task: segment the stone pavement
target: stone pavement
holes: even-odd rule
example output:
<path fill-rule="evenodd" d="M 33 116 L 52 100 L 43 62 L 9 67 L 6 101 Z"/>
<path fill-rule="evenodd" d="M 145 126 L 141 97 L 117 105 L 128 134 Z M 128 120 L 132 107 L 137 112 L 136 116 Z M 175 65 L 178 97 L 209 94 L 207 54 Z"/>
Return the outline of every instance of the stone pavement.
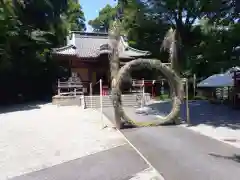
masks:
<path fill-rule="evenodd" d="M 240 149 L 234 147 L 208 137 L 204 136 L 180 126 L 163 126 L 159 127 L 150 127 L 120 130 L 125 136 L 145 157 L 162 176 L 167 180 L 234 180 L 239 180 L 240 174 Z M 113 120 L 113 112 L 112 108 L 104 108 L 104 114 L 111 120 Z M 136 120 L 141 119 L 141 115 L 133 113 L 136 109 L 132 108 L 132 113 L 129 113 L 131 117 Z M 148 116 L 145 116 L 144 119 L 145 121 Z M 128 112 L 131 111 L 128 107 Z"/>
<path fill-rule="evenodd" d="M 104 151 L 103 151 L 77 159 L 73 160 L 41 170 L 23 175 L 18 177 L 12 178 L 11 180 L 63 180 L 118 180 L 116 179 L 123 180 L 127 180 L 131 178 L 136 174 L 150 167 L 142 160 L 140 156 L 127 144 L 126 144 Z"/>

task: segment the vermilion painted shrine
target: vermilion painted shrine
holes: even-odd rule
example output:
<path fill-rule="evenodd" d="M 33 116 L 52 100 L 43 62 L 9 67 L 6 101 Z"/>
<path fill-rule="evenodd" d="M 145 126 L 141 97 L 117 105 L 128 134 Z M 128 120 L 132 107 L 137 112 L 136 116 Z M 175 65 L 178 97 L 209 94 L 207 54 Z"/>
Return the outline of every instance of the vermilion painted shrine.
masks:
<path fill-rule="evenodd" d="M 109 47 L 109 41 L 108 34 L 104 33 L 75 32 L 71 32 L 67 40 L 67 45 L 63 47 L 54 49 L 53 52 L 54 58 L 60 63 L 62 63 L 69 68 L 69 72 L 80 79 L 83 85 L 84 93 L 89 93 L 89 83 L 92 82 L 93 92 L 95 85 L 99 79 L 103 80 L 103 87 L 109 87 L 110 81 L 109 57 L 111 50 Z M 125 63 L 137 58 L 146 57 L 150 56 L 150 52 L 146 51 L 143 51 L 130 47 L 121 35 L 120 39 L 119 50 L 120 65 L 124 65 Z"/>

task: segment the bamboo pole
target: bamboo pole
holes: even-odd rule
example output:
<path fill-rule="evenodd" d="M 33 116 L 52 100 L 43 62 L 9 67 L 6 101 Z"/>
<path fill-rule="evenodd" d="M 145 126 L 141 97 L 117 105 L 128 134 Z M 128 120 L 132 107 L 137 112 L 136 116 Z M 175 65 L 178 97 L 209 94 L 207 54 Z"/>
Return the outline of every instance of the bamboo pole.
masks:
<path fill-rule="evenodd" d="M 194 93 L 193 97 L 195 97 L 196 93 L 196 74 L 194 74 L 193 77 L 193 93 Z"/>
<path fill-rule="evenodd" d="M 186 93 L 185 91 L 186 98 L 185 96 L 186 100 L 186 120 L 189 125 L 190 123 L 190 117 L 189 106 L 188 91 L 188 79 L 186 78 L 184 79 L 185 85 L 185 89 Z"/>
<path fill-rule="evenodd" d="M 103 102 L 101 101 L 103 101 L 102 97 L 103 93 L 102 88 L 102 79 L 100 79 L 100 106 L 101 120 L 102 128 L 104 128 L 103 119 Z"/>
<path fill-rule="evenodd" d="M 141 108 L 144 106 L 144 100 L 145 96 L 144 98 L 145 94 L 145 83 L 143 78 L 142 80 L 142 95 Z"/>
<path fill-rule="evenodd" d="M 90 83 L 90 107 L 93 108 L 92 99 L 93 98 L 92 95 L 92 83 Z"/>
<path fill-rule="evenodd" d="M 60 80 L 58 78 L 58 94 L 59 96 L 61 92 L 60 91 Z"/>

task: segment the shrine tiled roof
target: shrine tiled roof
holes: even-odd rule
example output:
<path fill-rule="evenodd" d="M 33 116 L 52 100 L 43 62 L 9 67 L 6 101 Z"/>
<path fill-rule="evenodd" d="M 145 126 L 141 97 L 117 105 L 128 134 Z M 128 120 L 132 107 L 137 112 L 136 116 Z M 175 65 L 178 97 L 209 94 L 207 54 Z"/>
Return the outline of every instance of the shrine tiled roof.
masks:
<path fill-rule="evenodd" d="M 104 45 L 108 44 L 109 40 L 107 35 L 105 36 L 94 36 L 90 34 L 90 35 L 79 34 L 75 34 L 75 46 L 77 47 L 76 52 L 78 57 L 85 57 L 83 58 L 92 57 L 98 57 L 101 53 L 100 47 Z"/>
<path fill-rule="evenodd" d="M 76 46 L 72 45 L 68 45 L 60 48 L 54 48 L 53 51 L 55 54 L 64 55 L 75 55 L 76 53 Z"/>
<path fill-rule="evenodd" d="M 106 53 L 110 53 L 109 42 L 108 34 L 104 33 L 98 33 L 76 32 L 72 32 L 71 35 L 72 37 L 68 39 L 68 41 L 67 46 L 60 48 L 53 49 L 53 53 L 55 54 L 62 55 L 73 55 L 77 56 L 81 58 L 94 58 L 99 56 L 102 54 Z M 121 37 L 119 47 L 119 54 L 120 58 L 129 58 L 131 59 L 135 57 L 140 57 L 149 55 L 151 54 L 147 51 L 143 51 L 135 49 L 131 47 L 124 41 L 123 37 Z"/>

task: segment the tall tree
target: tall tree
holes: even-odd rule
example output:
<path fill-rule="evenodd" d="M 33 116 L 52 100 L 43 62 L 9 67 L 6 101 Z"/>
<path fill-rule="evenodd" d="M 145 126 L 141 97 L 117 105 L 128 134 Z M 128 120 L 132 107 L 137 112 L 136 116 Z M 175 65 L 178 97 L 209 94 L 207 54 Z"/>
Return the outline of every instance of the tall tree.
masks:
<path fill-rule="evenodd" d="M 237 48 L 240 44 L 240 39 L 238 35 L 237 35 L 240 31 L 240 26 L 238 23 L 229 25 L 224 27 L 214 26 L 210 23 L 208 19 L 202 19 L 199 23 L 201 33 L 201 37 L 196 45 L 192 47 L 188 54 L 187 59 L 189 63 L 187 68 L 191 71 L 196 73 L 200 77 L 205 76 L 209 76 L 214 73 L 219 73 L 221 69 L 225 70 L 231 67 L 240 65 L 238 52 Z"/>
<path fill-rule="evenodd" d="M 238 14 L 237 7 L 234 3 L 234 1 L 211 1 L 199 0 L 200 1 L 191 0 L 184 1 L 160 0 L 162 1 L 152 0 L 143 1 L 139 0 L 119 0 L 120 4 L 123 8 L 121 11 L 122 15 L 121 30 L 121 34 L 127 36 L 130 45 L 139 49 L 148 50 L 152 52 L 153 56 L 157 57 L 164 61 L 168 59 L 165 52 L 159 53 L 159 47 L 162 43 L 162 49 L 170 52 L 170 61 L 173 62 L 174 69 L 184 76 L 189 75 L 195 71 L 200 71 L 200 67 L 208 65 L 208 68 L 206 72 L 202 70 L 201 74 L 215 72 L 222 66 L 230 66 L 237 63 L 237 61 L 225 61 L 236 54 L 236 52 L 231 50 L 237 46 L 238 37 L 232 38 L 232 32 L 236 32 L 238 24 L 237 22 Z M 210 52 L 210 48 L 221 46 L 222 52 L 229 52 L 219 57 L 216 56 L 220 54 L 213 53 L 213 48 Z M 101 27 L 103 29 L 99 31 L 105 31 L 104 24 L 99 25 L 101 21 L 96 21 L 97 27 Z M 108 18 L 110 19 L 105 21 L 108 26 L 111 24 L 112 18 Z M 171 42 L 175 42 L 172 37 L 176 37 L 177 43 L 171 44 Z M 203 26 L 202 21 L 208 21 Z M 95 18 L 101 20 L 103 16 Z M 211 65 L 215 63 L 220 64 L 216 66 Z M 169 48 L 174 46 L 178 49 Z M 111 8 L 115 11 L 114 7 Z M 213 29 L 211 31 L 207 29 Z"/>
<path fill-rule="evenodd" d="M 215 0 L 211 1 L 203 0 L 195 1 L 197 0 L 179 0 L 175 1 L 171 0 L 149 0 L 143 1 L 139 0 L 136 2 L 144 3 L 148 10 L 147 14 L 149 18 L 156 19 L 163 22 L 171 27 L 170 31 L 166 34 L 165 40 L 168 39 L 172 39 L 173 36 L 169 32 L 175 33 L 179 36 L 178 40 L 182 40 L 178 44 L 181 49 L 178 60 L 179 62 L 179 66 L 185 66 L 185 61 L 188 50 L 196 44 L 196 40 L 198 40 L 199 32 L 198 28 L 196 28 L 196 23 L 203 17 L 211 19 L 211 23 L 218 24 L 225 24 L 233 23 L 236 19 L 238 12 L 233 10 L 236 7 L 235 2 L 237 1 Z M 133 1 L 129 0 L 121 0 L 125 6 L 124 9 L 127 9 L 127 6 Z M 179 71 L 184 67 L 180 67 Z"/>
<path fill-rule="evenodd" d="M 51 95 L 52 88 L 52 84 L 55 80 L 56 76 L 56 69 L 54 63 L 49 55 L 51 48 L 63 45 L 68 32 L 73 27 L 73 23 L 77 24 L 78 29 L 82 28 L 83 15 L 78 8 L 71 6 L 70 1 L 64 0 L 36 0 L 32 1 L 24 0 L 20 1 L 16 0 L 0 0 L 0 60 L 0 80 L 2 84 L 0 91 L 0 93 L 6 95 L 0 97 L 0 102 L 16 101 L 20 98 L 25 99 L 32 99 L 42 96 Z M 73 1 L 71 1 L 77 3 L 79 2 Z"/>
<path fill-rule="evenodd" d="M 98 17 L 93 20 L 91 20 L 87 23 L 93 28 L 93 31 L 102 32 L 108 32 L 110 27 L 114 20 L 116 16 L 116 7 L 113 7 L 108 4 L 104 8 L 99 11 L 99 13 Z"/>
<path fill-rule="evenodd" d="M 65 14 L 66 20 L 69 26 L 68 29 L 72 31 L 81 31 L 86 30 L 85 21 L 84 12 L 83 14 L 82 8 L 78 1 L 79 0 L 68 0 L 68 8 L 66 13 Z"/>
<path fill-rule="evenodd" d="M 159 49 L 157 48 L 162 41 L 165 33 L 169 27 L 168 25 L 163 23 L 162 19 L 158 19 L 151 15 L 151 11 L 149 11 L 149 8 L 142 2 L 138 0 L 131 0 L 133 1 L 124 2 L 123 17 L 123 30 L 127 36 L 129 41 L 130 45 L 139 49 L 147 50 L 151 52 L 152 53 L 154 57 L 161 57 L 159 53 Z"/>
<path fill-rule="evenodd" d="M 168 25 L 162 23 L 162 21 L 151 16 L 149 10 L 145 4 L 138 0 L 132 0 L 127 2 L 121 3 L 121 0 L 117 6 L 111 7 L 107 5 L 99 12 L 99 16 L 93 20 L 90 20 L 89 23 L 92 27 L 94 31 L 102 32 L 106 32 L 112 24 L 115 18 L 121 19 L 121 26 L 120 30 L 122 35 L 126 36 L 130 45 L 136 48 L 151 51 L 154 57 L 159 57 L 159 49 L 155 48 L 161 43 L 164 36 L 165 32 L 169 27 Z"/>

